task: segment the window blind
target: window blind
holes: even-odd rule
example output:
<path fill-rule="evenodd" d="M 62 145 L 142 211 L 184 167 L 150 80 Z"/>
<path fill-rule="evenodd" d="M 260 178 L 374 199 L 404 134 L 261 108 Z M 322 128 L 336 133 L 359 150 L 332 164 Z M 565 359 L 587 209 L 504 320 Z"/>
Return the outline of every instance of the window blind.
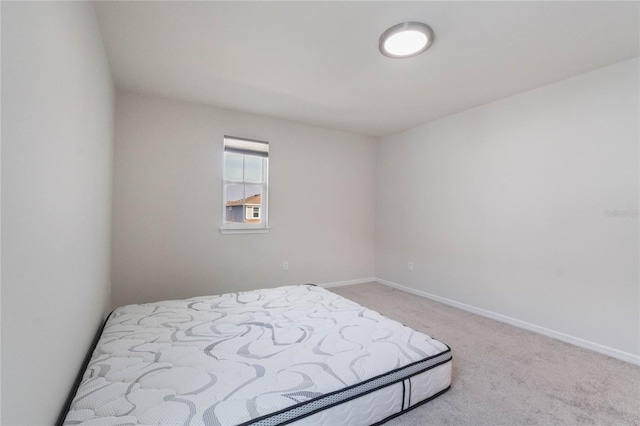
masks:
<path fill-rule="evenodd" d="M 269 143 L 267 142 L 247 139 L 229 136 L 224 136 L 224 151 L 246 155 L 250 155 L 262 157 L 269 157 Z"/>

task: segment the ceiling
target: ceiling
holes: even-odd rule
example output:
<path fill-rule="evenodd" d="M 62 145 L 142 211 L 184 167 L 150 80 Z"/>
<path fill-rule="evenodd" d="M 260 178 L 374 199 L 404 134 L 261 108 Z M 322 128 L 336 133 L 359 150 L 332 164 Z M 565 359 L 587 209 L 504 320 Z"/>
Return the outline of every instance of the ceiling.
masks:
<path fill-rule="evenodd" d="M 578 74 L 638 56 L 640 52 L 640 2 L 632 2 L 327 2 L 123 2 L 96 2 L 97 14 L 117 87 L 298 122 L 374 136 L 386 135 Z M 405 21 L 419 21 L 429 24 L 435 31 L 435 42 L 427 52 L 411 59 L 391 59 L 378 53 L 379 35 L 390 26 Z"/>

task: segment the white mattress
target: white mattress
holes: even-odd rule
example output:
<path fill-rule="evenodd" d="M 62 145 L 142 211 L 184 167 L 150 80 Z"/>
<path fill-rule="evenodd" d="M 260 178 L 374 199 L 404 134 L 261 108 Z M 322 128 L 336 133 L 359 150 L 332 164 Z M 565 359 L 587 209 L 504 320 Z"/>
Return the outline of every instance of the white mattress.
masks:
<path fill-rule="evenodd" d="M 451 382 L 451 350 L 444 344 L 322 288 L 311 285 L 303 285 L 121 307 L 110 315 L 64 421 L 66 425 L 115 424 L 180 425 L 374 424 L 396 416 L 446 391 Z"/>

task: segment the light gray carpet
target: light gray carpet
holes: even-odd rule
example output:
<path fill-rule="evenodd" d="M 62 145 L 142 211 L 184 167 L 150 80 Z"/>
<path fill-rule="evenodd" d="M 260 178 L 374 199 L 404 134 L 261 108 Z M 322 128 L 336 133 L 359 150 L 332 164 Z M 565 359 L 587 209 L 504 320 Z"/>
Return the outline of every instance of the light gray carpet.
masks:
<path fill-rule="evenodd" d="M 531 332 L 470 313 L 376 283 L 370 283 L 334 288 L 330 290 L 431 336 L 449 345 L 453 353 L 453 382 L 450 390 L 439 397 L 387 423 L 391 426 L 414 425 L 638 425 L 640 421 L 640 367 Z"/>

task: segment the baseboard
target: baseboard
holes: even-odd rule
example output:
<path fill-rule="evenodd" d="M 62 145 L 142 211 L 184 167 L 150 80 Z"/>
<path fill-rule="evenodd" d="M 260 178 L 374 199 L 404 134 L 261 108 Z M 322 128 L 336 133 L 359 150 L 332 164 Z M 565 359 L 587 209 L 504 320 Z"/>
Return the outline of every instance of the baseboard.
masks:
<path fill-rule="evenodd" d="M 368 278 L 356 279 L 352 280 L 336 282 L 327 283 L 321 284 L 316 284 L 320 287 L 327 288 L 342 286 L 352 285 L 366 283 L 375 282 L 379 281 L 374 277 L 370 277 Z"/>
<path fill-rule="evenodd" d="M 423 297 L 479 315 L 547 336 L 567 343 L 610 356 L 617 359 L 631 363 L 636 365 L 640 365 L 640 356 L 636 355 L 599 344 L 530 323 L 480 308 L 469 305 L 408 287 L 392 282 L 375 277 L 374 281 L 403 291 Z"/>

